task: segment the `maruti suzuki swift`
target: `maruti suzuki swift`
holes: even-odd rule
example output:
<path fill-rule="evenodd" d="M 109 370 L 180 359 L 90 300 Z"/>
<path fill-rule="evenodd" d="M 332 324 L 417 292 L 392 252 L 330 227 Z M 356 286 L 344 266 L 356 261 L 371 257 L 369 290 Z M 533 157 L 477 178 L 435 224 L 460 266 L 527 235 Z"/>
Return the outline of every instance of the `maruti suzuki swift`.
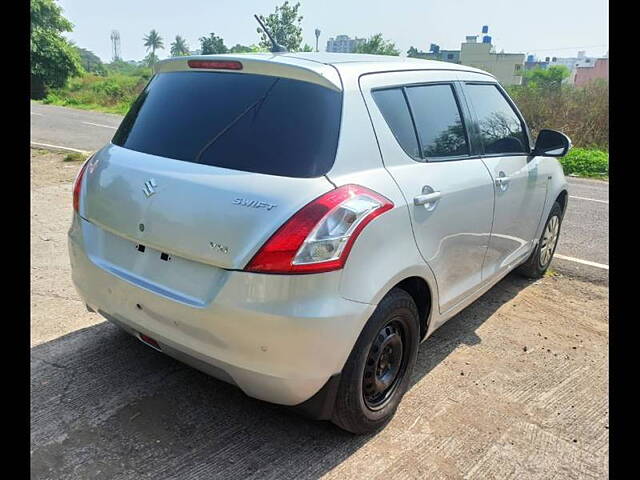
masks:
<path fill-rule="evenodd" d="M 253 398 L 288 406 L 318 419 L 330 420 L 345 430 L 360 434 L 378 430 L 390 420 L 407 390 L 420 343 L 514 269 L 530 277 L 542 277 L 552 260 L 568 198 L 568 186 L 557 158 L 566 154 L 571 145 L 565 134 L 542 129 L 534 141 L 520 112 L 493 75 L 468 66 L 415 59 L 372 55 L 282 53 L 178 57 L 157 63 L 153 77 L 130 109 L 110 143 L 94 154 L 82 167 L 73 186 L 73 221 L 68 235 L 73 281 L 86 306 L 154 348 L 236 386 Z"/>

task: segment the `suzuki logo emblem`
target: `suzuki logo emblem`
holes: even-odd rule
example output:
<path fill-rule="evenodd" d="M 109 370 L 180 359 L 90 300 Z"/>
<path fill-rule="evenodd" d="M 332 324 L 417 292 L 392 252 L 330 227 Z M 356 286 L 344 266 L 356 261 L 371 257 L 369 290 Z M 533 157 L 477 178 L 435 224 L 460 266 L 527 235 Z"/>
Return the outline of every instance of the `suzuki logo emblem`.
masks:
<path fill-rule="evenodd" d="M 145 195 L 146 198 L 148 198 L 154 194 L 156 193 L 156 189 L 157 185 L 155 180 L 152 178 L 147 181 L 146 181 L 142 190 Z"/>

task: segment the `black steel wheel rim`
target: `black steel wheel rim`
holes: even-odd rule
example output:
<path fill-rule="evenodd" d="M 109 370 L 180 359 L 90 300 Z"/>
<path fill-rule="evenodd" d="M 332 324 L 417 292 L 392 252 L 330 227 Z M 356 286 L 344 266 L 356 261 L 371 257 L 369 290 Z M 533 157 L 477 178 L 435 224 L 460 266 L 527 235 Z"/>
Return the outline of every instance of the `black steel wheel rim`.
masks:
<path fill-rule="evenodd" d="M 409 353 L 405 340 L 405 330 L 400 320 L 392 319 L 383 326 L 376 335 L 367 355 L 365 362 L 362 385 L 364 402 L 369 409 L 378 410 L 384 407 L 389 401 L 403 377 L 406 369 L 408 353 Z"/>

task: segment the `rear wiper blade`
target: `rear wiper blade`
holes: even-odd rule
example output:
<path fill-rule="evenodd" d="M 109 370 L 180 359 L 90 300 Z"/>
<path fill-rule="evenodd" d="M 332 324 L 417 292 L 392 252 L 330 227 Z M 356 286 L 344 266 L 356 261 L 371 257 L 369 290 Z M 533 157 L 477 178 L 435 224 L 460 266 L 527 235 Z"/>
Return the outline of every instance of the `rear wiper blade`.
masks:
<path fill-rule="evenodd" d="M 258 110 L 261 108 L 267 98 L 280 79 L 281 78 L 277 78 L 267 90 L 264 95 L 257 100 L 238 115 L 208 142 L 203 147 L 196 156 L 194 160 L 195 163 L 200 163 L 200 158 L 204 152 L 216 142 L 222 135 L 228 131 L 244 117 L 249 112 L 253 109 L 259 106 Z"/>

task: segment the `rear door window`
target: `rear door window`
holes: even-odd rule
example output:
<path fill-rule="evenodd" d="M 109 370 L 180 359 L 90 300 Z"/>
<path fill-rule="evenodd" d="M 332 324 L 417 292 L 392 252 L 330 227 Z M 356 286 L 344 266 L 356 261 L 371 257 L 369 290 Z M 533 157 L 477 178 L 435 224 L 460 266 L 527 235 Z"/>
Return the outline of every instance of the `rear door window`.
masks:
<path fill-rule="evenodd" d="M 317 177 L 325 174 L 333 167 L 340 128 L 342 93 L 312 83 L 272 76 L 223 72 L 206 72 L 182 71 L 156 74 L 132 106 L 111 142 L 124 148 L 173 159 L 250 172 L 292 177 Z"/>
<path fill-rule="evenodd" d="M 386 122 L 400 145 L 407 154 L 415 158 L 421 158 L 419 147 L 410 112 L 402 89 L 400 88 L 392 88 L 372 91 L 372 95 Z"/>
<path fill-rule="evenodd" d="M 415 122 L 419 140 L 421 144 L 423 156 L 426 160 L 450 157 L 465 156 L 469 154 L 469 147 L 466 134 L 459 107 L 451 84 L 433 84 L 410 87 L 406 89 L 408 99 Z"/>
<path fill-rule="evenodd" d="M 465 94 L 469 99 L 477 117 L 480 136 L 486 154 L 506 154 L 529 153 L 527 138 L 521 120 L 495 84 L 465 84 Z"/>

